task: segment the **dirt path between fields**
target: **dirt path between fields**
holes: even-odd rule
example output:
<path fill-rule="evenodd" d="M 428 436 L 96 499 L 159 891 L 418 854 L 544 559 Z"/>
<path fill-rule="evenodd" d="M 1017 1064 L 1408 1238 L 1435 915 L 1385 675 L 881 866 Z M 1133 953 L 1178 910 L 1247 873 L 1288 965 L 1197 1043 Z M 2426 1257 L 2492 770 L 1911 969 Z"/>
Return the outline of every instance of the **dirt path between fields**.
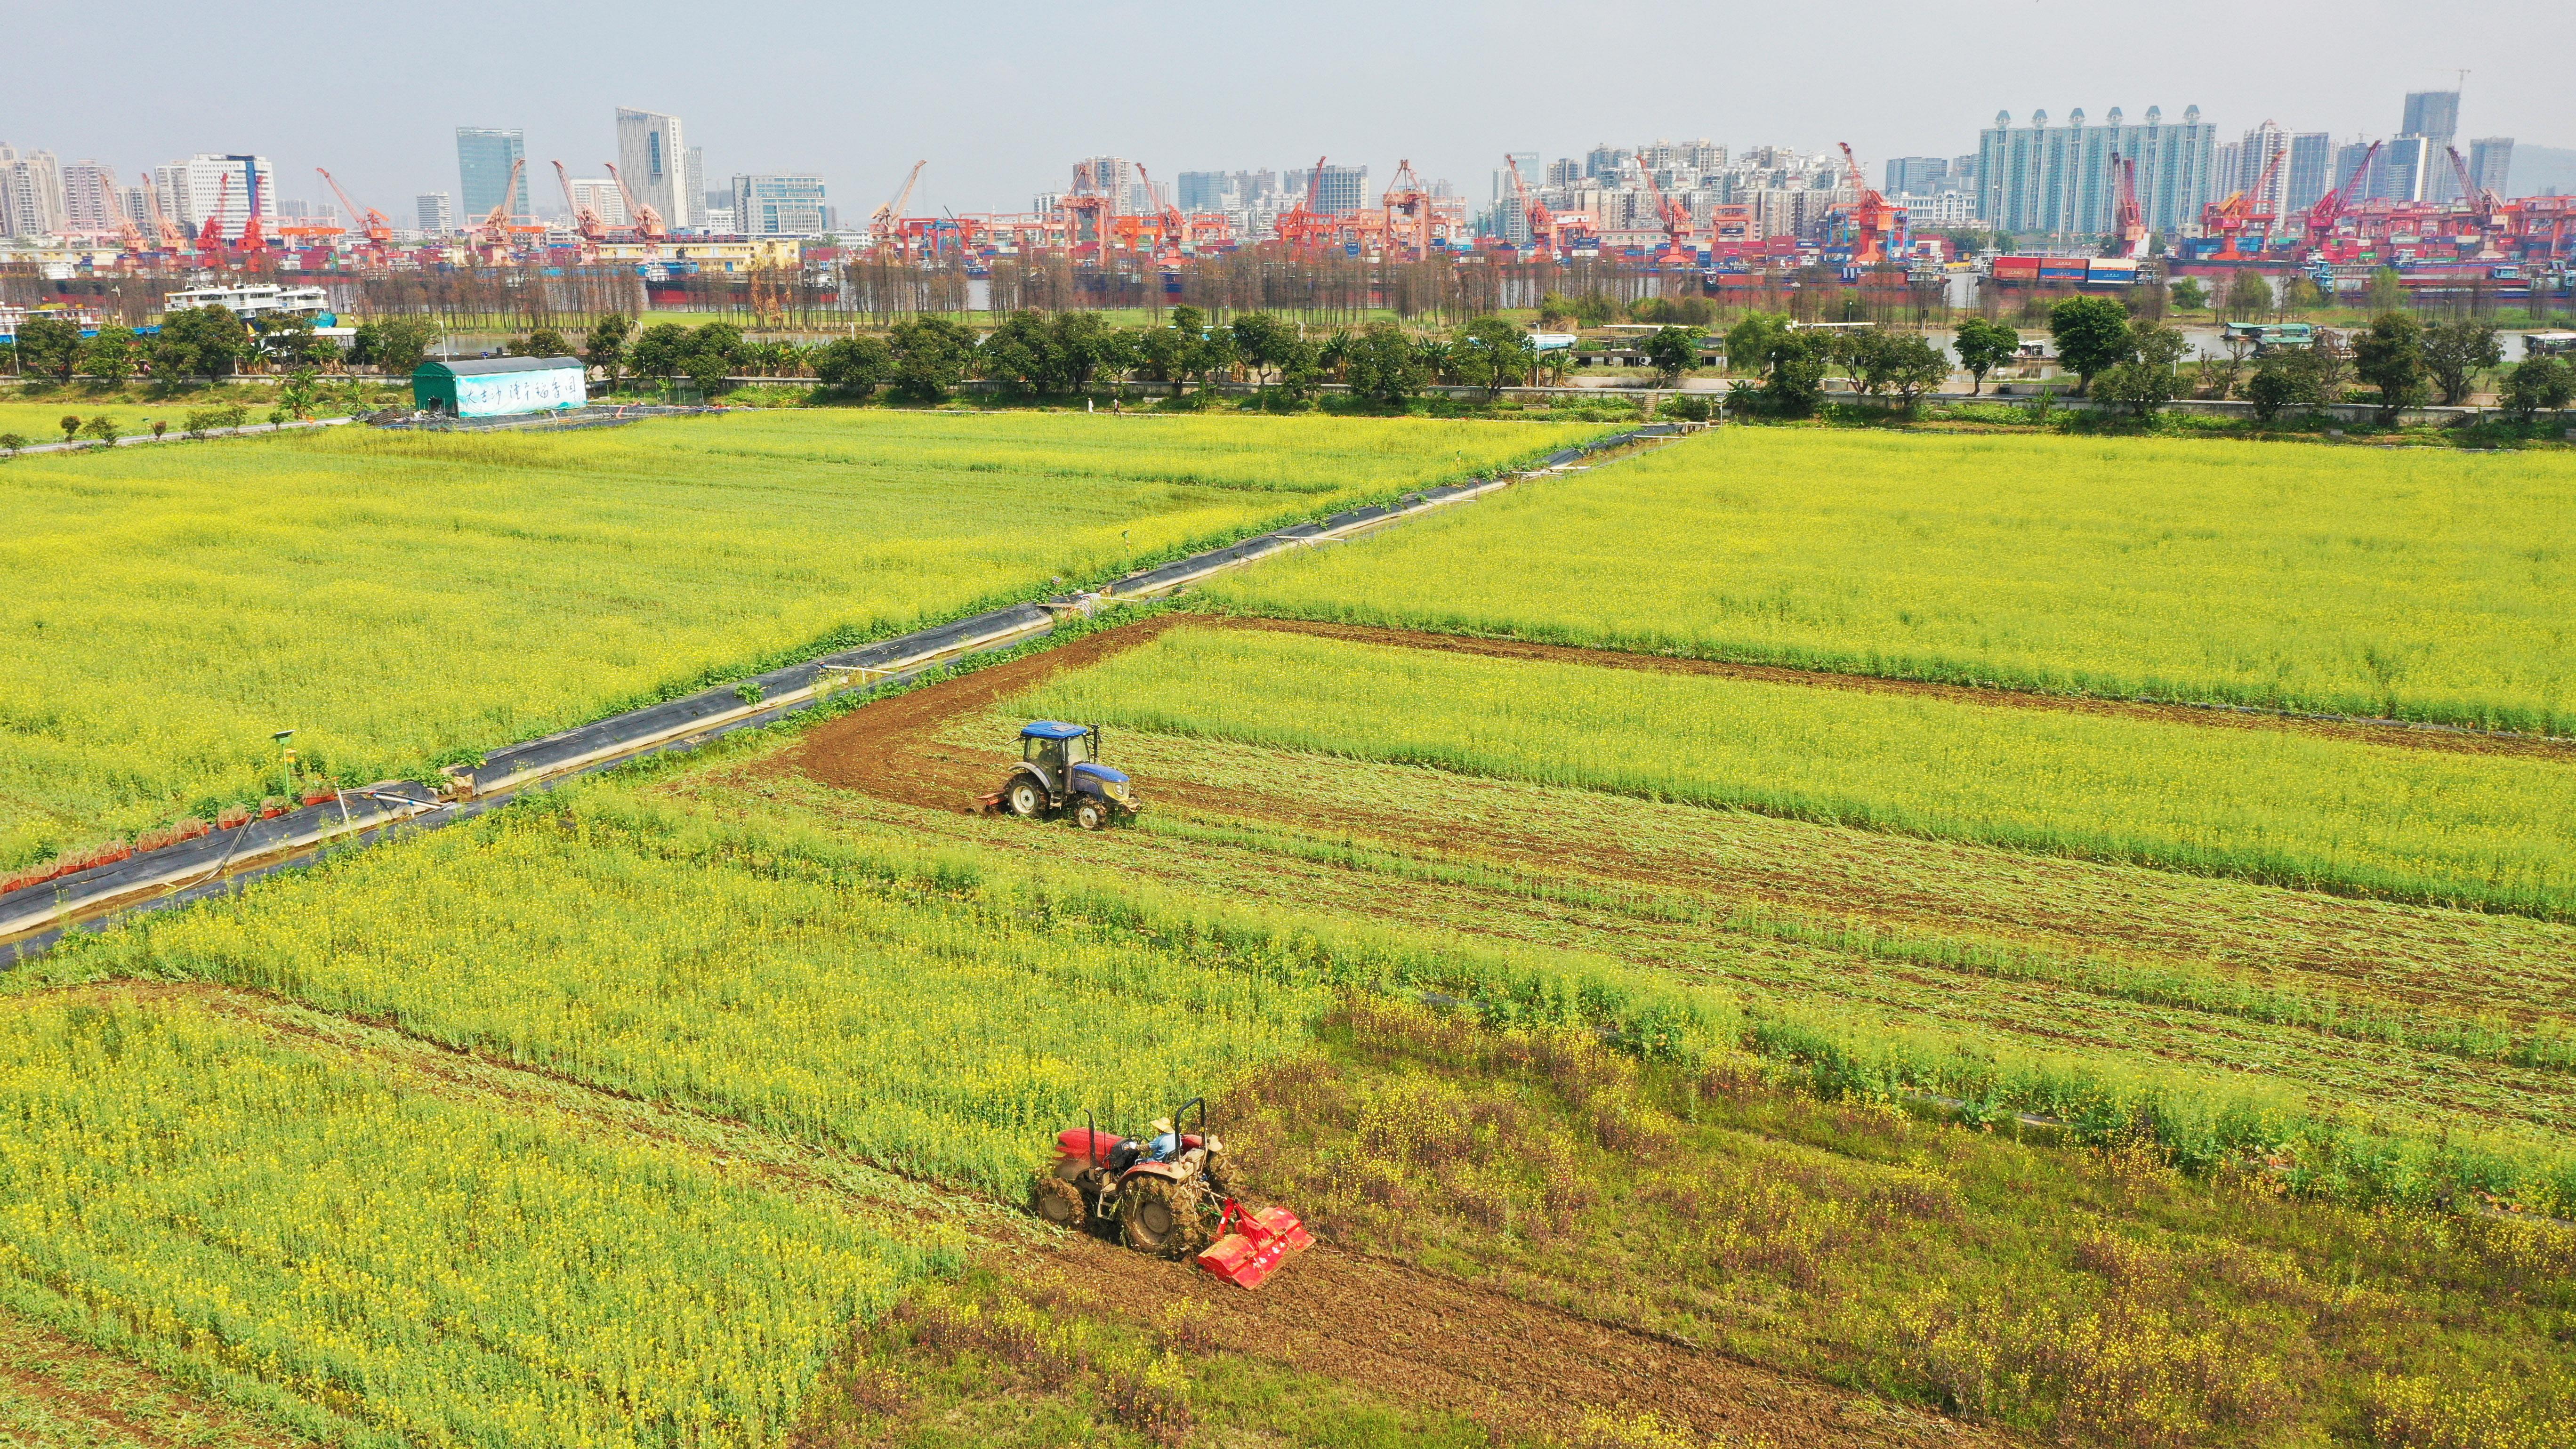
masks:
<path fill-rule="evenodd" d="M 1094 1239 L 1064 1235 L 995 1262 L 1023 1277 L 1058 1277 L 1142 1326 L 1153 1326 L 1172 1301 L 1189 1300 L 1216 1346 L 1467 1416 L 1504 1430 L 1574 1437 L 1594 1414 L 1628 1421 L 1651 1412 L 1665 1429 L 1786 1445 L 1977 1446 L 2013 1443 L 2002 1436 L 1815 1381 L 1696 1349 L 1670 1339 L 1588 1319 L 1383 1259 L 1320 1245 L 1294 1257 L 1257 1291 L 1219 1284 L 1190 1266 L 1151 1259 Z"/>
<path fill-rule="evenodd" d="M 1105 631 L 854 711 L 811 731 L 777 766 L 880 797 L 935 808 L 956 808 L 994 785 L 990 759 L 960 760 L 937 749 L 934 736 L 948 721 L 986 709 L 1069 670 L 1086 668 L 1180 626 L 1263 631 L 1501 659 L 1568 664 L 1872 693 L 1909 695 L 1971 705 L 2075 713 L 2213 728 L 2296 733 L 2360 743 L 2443 752 L 2548 758 L 2576 762 L 2576 741 L 2420 728 L 2389 722 L 2315 720 L 2221 709 L 2062 696 L 1386 628 L 1250 616 L 1170 614 Z"/>

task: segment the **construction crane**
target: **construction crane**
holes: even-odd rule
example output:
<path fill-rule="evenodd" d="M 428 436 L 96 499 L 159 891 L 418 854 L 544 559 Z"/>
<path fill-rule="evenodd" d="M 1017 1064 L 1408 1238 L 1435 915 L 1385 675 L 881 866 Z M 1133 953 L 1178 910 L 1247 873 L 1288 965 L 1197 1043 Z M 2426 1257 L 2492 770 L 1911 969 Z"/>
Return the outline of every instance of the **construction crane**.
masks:
<path fill-rule="evenodd" d="M 1435 220 L 1431 195 L 1405 158 L 1382 194 L 1383 230 L 1387 250 L 1405 260 L 1422 260 L 1430 254 Z"/>
<path fill-rule="evenodd" d="M 2374 140 L 2361 160 L 2342 184 L 2319 199 L 2308 211 L 2304 226 L 2304 242 L 2310 253 L 2320 250 L 2332 235 L 2344 211 L 2369 171 L 2384 142 Z"/>
<path fill-rule="evenodd" d="M 2120 257 L 2138 259 L 2147 256 L 2148 233 L 2135 185 L 2135 161 L 2114 151 L 2110 160 L 2118 185 L 2117 234 Z"/>
<path fill-rule="evenodd" d="M 1848 142 L 1838 142 L 1856 198 L 1848 214 L 1853 228 L 1853 262 L 1858 266 L 1887 260 L 1888 245 L 1896 230 L 1896 223 L 1902 212 L 1875 189 L 1869 186 Z"/>
<path fill-rule="evenodd" d="M 649 254 L 657 253 L 659 244 L 666 235 L 665 221 L 657 209 L 641 201 L 626 184 L 614 164 L 603 162 L 608 175 L 617 186 L 628 215 L 638 235 L 645 243 Z"/>
<path fill-rule="evenodd" d="M 607 230 L 605 223 L 593 207 L 577 199 L 571 188 L 567 169 L 559 159 L 551 163 L 556 171 L 566 204 L 580 238 L 580 253 L 584 259 L 596 259 L 599 245 Z"/>
<path fill-rule="evenodd" d="M 245 254 L 254 254 L 264 249 L 266 242 L 261 215 L 261 200 L 256 166 L 246 163 L 244 167 L 247 208 L 246 219 L 238 240 L 238 246 Z"/>
<path fill-rule="evenodd" d="M 1154 261 L 1163 262 L 1179 260 L 1185 233 L 1185 224 L 1176 204 L 1157 199 L 1158 234 L 1153 252 Z M 1155 198 L 1153 184 L 1144 165 L 1140 161 L 1135 168 L 1149 198 Z"/>
<path fill-rule="evenodd" d="M 232 173 L 226 169 L 219 178 L 218 196 L 215 206 L 203 222 L 196 241 L 196 250 L 201 253 L 220 253 L 225 245 L 221 229 L 223 213 L 227 204 Z"/>
<path fill-rule="evenodd" d="M 519 189 L 525 166 L 524 156 L 514 160 L 502 200 L 485 216 L 476 228 L 477 240 L 487 248 L 500 249 L 509 246 L 512 231 L 511 222 L 516 213 Z"/>
<path fill-rule="evenodd" d="M 2286 146 L 2273 149 L 2252 191 L 2239 191 L 2205 209 L 2202 227 L 2204 235 L 2215 234 L 2224 237 L 2222 248 L 2210 258 L 2219 261 L 2250 260 L 2253 255 L 2242 248 L 2242 234 L 2252 223 L 2261 222 L 2267 243 L 2278 214 L 2269 210 L 2256 210 L 2252 197 L 2269 197 L 2273 178 L 2288 150 Z"/>
<path fill-rule="evenodd" d="M 1647 148 L 1639 147 L 1639 172 L 1654 203 L 1667 238 L 1668 252 L 1688 254 L 1693 252 L 1692 238 L 1695 227 L 1687 206 L 1664 193 L 1656 181 L 1653 168 L 1644 162 L 1643 157 Z"/>
<path fill-rule="evenodd" d="M 393 228 L 388 218 L 376 209 L 359 207 L 326 169 L 316 167 L 317 171 L 338 200 L 352 224 L 358 226 L 370 250 L 382 251 L 391 245 Z"/>
<path fill-rule="evenodd" d="M 2455 146 L 2446 146 L 2447 157 L 2460 187 L 2462 201 L 2470 210 L 2480 235 L 2482 248 L 2492 249 L 2496 214 L 2502 205 L 2502 199 L 2492 191 L 2477 187 L 2467 163 Z"/>
<path fill-rule="evenodd" d="M 926 158 L 916 162 L 895 197 L 873 209 L 866 227 L 873 246 L 881 249 L 898 241 L 902 213 L 926 163 Z"/>
<path fill-rule="evenodd" d="M 169 219 L 160 204 L 157 185 L 142 187 L 148 213 L 152 222 L 158 245 L 176 255 L 190 251 L 188 236 L 184 230 Z"/>
<path fill-rule="evenodd" d="M 1292 248 L 1318 245 L 1332 234 L 1333 221 L 1319 210 L 1321 176 L 1328 158 L 1320 155 L 1311 172 L 1307 194 L 1294 208 L 1280 216 L 1277 223 L 1278 235 Z"/>
<path fill-rule="evenodd" d="M 1560 229 L 1556 219 L 1545 203 L 1531 193 L 1512 158 L 1507 153 L 1505 170 L 1512 178 L 1518 203 L 1527 222 L 1533 242 L 1552 256 L 1560 251 L 1559 241 Z"/>
<path fill-rule="evenodd" d="M 1116 213 L 1115 198 L 1108 193 L 1092 162 L 1086 160 L 1076 165 L 1073 190 L 1061 199 L 1060 208 L 1065 214 L 1065 244 L 1070 251 L 1090 246 L 1105 254 L 1112 244 L 1112 219 Z"/>

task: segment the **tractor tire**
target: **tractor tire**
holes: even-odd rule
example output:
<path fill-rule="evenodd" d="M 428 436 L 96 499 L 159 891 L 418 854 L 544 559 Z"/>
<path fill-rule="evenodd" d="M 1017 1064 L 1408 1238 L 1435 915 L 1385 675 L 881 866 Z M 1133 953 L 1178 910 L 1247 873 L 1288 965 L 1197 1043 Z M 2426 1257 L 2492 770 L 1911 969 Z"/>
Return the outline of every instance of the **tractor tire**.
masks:
<path fill-rule="evenodd" d="M 1175 1182 L 1167 1178 L 1146 1176 L 1131 1179 L 1124 1188 L 1120 1215 L 1122 1236 L 1127 1247 L 1148 1255 L 1173 1260 L 1181 1260 L 1204 1248 L 1209 1240 L 1207 1208 L 1212 1205 L 1204 1185 L 1197 1181 Z"/>
<path fill-rule="evenodd" d="M 1231 1154 L 1221 1148 L 1207 1153 L 1202 1169 L 1202 1177 L 1211 1192 L 1219 1199 L 1238 1196 L 1235 1163 Z"/>
<path fill-rule="evenodd" d="M 1033 779 L 1024 775 L 1011 780 L 1004 786 L 1003 805 L 1008 813 L 1023 818 L 1036 818 L 1046 813 L 1050 803 L 1046 791 Z"/>
<path fill-rule="evenodd" d="M 1030 1190 L 1030 1206 L 1035 1215 L 1059 1227 L 1077 1229 L 1082 1227 L 1088 1215 L 1088 1206 L 1079 1188 L 1049 1172 L 1042 1171 L 1033 1178 Z"/>
<path fill-rule="evenodd" d="M 1086 796 L 1080 799 L 1073 809 L 1074 822 L 1082 829 L 1088 831 L 1098 831 L 1106 828 L 1110 821 L 1110 811 L 1108 806 L 1097 798 Z"/>

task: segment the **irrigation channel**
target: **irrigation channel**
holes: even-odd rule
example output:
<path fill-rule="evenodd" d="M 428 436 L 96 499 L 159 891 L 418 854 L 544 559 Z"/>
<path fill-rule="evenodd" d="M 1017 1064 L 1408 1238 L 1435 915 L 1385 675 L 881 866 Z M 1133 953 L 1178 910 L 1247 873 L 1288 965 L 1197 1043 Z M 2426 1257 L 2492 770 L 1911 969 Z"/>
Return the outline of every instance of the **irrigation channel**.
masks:
<path fill-rule="evenodd" d="M 401 779 L 343 791 L 317 803 L 0 894 L 0 970 L 46 953 L 70 929 L 99 929 L 132 915 L 228 893 L 265 874 L 472 818 L 528 792 L 657 753 L 695 748 L 733 731 L 770 724 L 841 693 L 902 686 L 945 664 L 1044 638 L 1067 618 L 1088 618 L 1104 608 L 1166 597 L 1203 580 L 1282 552 L 1345 541 L 1640 442 L 1677 436 L 1689 424 L 1645 425 L 1549 455 L 1530 473 L 1442 486 L 1265 533 L 1115 580 L 1101 588 L 998 609 L 793 665 L 491 752 L 477 768 L 451 767 L 437 785 Z"/>

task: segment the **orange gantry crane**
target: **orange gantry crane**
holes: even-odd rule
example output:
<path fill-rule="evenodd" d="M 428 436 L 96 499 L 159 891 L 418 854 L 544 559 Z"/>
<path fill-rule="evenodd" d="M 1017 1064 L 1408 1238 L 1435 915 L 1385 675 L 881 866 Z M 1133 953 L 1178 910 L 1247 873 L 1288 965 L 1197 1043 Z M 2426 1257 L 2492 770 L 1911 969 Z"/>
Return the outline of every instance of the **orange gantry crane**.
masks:
<path fill-rule="evenodd" d="M 895 197 L 875 208 L 868 219 L 867 228 L 872 246 L 880 250 L 903 242 L 902 215 L 926 162 L 926 158 L 916 162 Z"/>
<path fill-rule="evenodd" d="M 1138 175 L 1149 197 L 1156 200 L 1156 234 L 1151 256 L 1158 262 L 1176 262 L 1181 258 L 1186 234 L 1186 223 L 1175 201 L 1166 201 L 1156 197 L 1150 175 L 1140 161 L 1137 165 Z"/>
<path fill-rule="evenodd" d="M 1657 208 L 1659 220 L 1667 236 L 1667 254 L 1693 255 L 1695 251 L 1693 244 L 1695 225 L 1687 206 L 1664 192 L 1656 180 L 1653 168 L 1644 161 L 1645 147 L 1638 149 L 1638 167 L 1648 192 Z"/>
<path fill-rule="evenodd" d="M 1388 254 L 1403 260 L 1422 260 L 1430 254 L 1439 226 L 1432 196 L 1411 166 L 1408 158 L 1400 161 L 1398 170 L 1381 196 L 1384 244 Z"/>
<path fill-rule="evenodd" d="M 380 255 L 391 247 L 393 227 L 389 219 L 377 209 L 360 207 L 325 169 L 317 167 L 317 171 L 343 207 L 345 214 L 363 237 L 368 251 Z"/>
<path fill-rule="evenodd" d="M 2147 256 L 2148 232 L 2135 186 L 2135 160 L 2114 152 L 2110 160 L 2117 183 L 2118 199 L 2116 231 L 2121 257 L 2139 259 Z"/>
<path fill-rule="evenodd" d="M 189 238 L 185 230 L 172 221 L 164 211 L 160 203 L 159 188 L 155 185 L 142 188 L 148 213 L 152 222 L 157 246 L 176 255 L 190 251 Z"/>
<path fill-rule="evenodd" d="M 2306 215 L 2304 226 L 2304 238 L 2307 249 L 2312 252 L 2319 251 L 2333 234 L 2341 217 L 2369 170 L 2384 142 L 2374 140 L 2352 172 L 2340 185 L 2313 204 Z"/>
<path fill-rule="evenodd" d="M 506 248 L 511 240 L 511 221 L 516 213 L 519 188 L 524 171 L 525 161 L 522 157 L 514 160 L 503 198 L 477 225 L 476 234 L 478 241 L 487 248 Z"/>
<path fill-rule="evenodd" d="M 1887 260 L 1889 241 L 1894 235 L 1900 210 L 1869 184 L 1848 142 L 1838 142 L 1856 198 L 1848 213 L 1853 230 L 1853 263 L 1862 265 Z"/>
<path fill-rule="evenodd" d="M 577 198 L 571 189 L 567 167 L 559 159 L 551 163 L 556 170 L 568 212 L 572 218 L 579 237 L 579 252 L 584 260 L 593 260 L 598 256 L 600 243 L 607 233 L 606 225 L 595 209 Z"/>
<path fill-rule="evenodd" d="M 1545 203 L 1531 193 L 1512 158 L 1507 153 L 1505 170 L 1512 178 L 1518 203 L 1526 219 L 1533 243 L 1544 248 L 1551 255 L 1561 252 L 1559 223 Z"/>
<path fill-rule="evenodd" d="M 1069 251 L 1079 252 L 1087 247 L 1103 255 L 1111 247 L 1114 228 L 1111 222 L 1117 212 L 1116 202 L 1091 161 L 1085 160 L 1076 166 L 1073 190 L 1061 199 L 1060 208 L 1064 214 L 1065 245 Z"/>
<path fill-rule="evenodd" d="M 636 235 L 644 243 L 648 255 L 658 254 L 659 246 L 667 233 L 665 221 L 657 209 L 640 200 L 626 184 L 614 164 L 603 162 L 609 176 L 616 185 Z"/>
<path fill-rule="evenodd" d="M 223 212 L 228 202 L 231 172 L 227 169 L 219 178 L 218 195 L 215 206 L 202 223 L 196 242 L 196 250 L 200 253 L 220 253 L 225 246 L 221 228 Z"/>
<path fill-rule="evenodd" d="M 1307 192 L 1297 205 L 1279 216 L 1276 227 L 1279 238 L 1293 248 L 1314 247 L 1330 240 L 1335 230 L 1333 219 L 1318 209 L 1321 176 L 1328 158 L 1320 155 L 1311 172 Z"/>
<path fill-rule="evenodd" d="M 2252 191 L 2235 191 L 2223 201 L 2209 204 L 2203 212 L 2202 234 L 2223 236 L 2223 247 L 2209 259 L 2217 261 L 2251 260 L 2267 244 L 2278 215 L 2265 204 L 2258 204 L 2257 198 L 2269 199 L 2273 179 L 2287 151 L 2286 145 L 2272 150 Z M 2259 226 L 2263 239 L 2251 253 L 2243 248 L 2245 232 Z"/>

